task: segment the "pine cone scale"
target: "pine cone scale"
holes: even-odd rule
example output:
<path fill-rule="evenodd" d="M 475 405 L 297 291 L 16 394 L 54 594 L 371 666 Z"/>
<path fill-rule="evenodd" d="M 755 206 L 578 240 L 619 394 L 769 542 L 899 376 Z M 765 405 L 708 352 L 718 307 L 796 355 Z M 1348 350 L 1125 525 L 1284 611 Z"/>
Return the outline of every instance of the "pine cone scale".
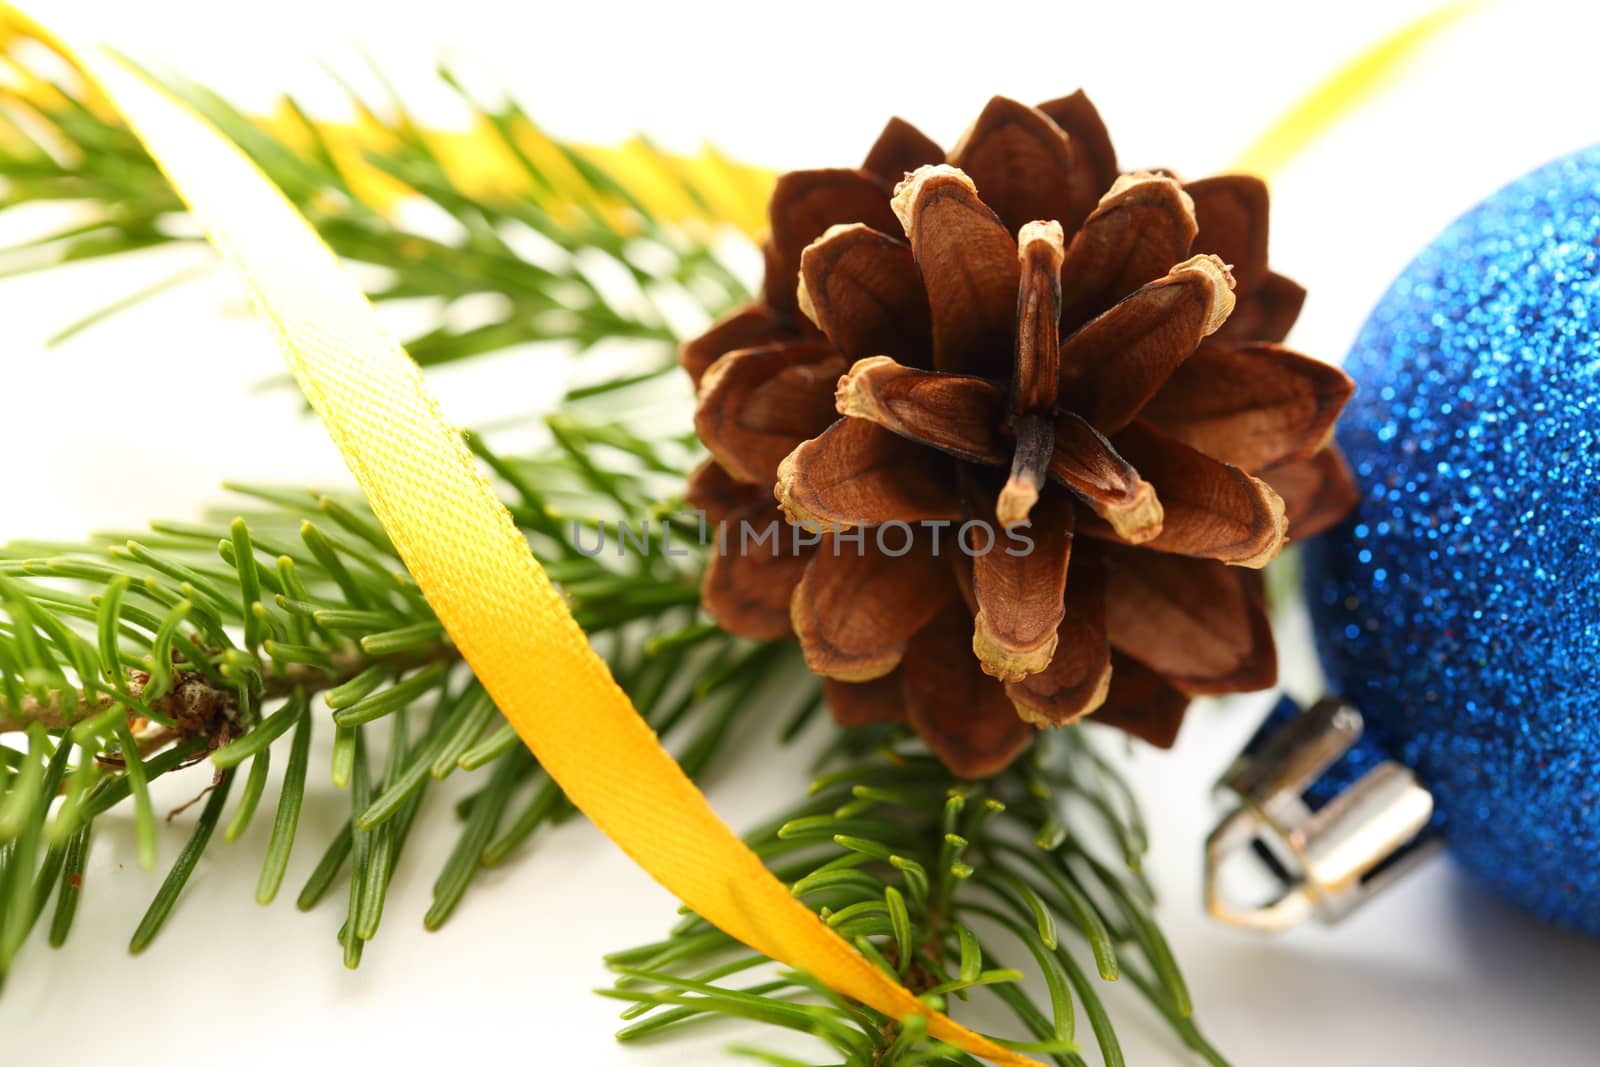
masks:
<path fill-rule="evenodd" d="M 690 475 L 685 495 L 689 507 L 702 511 L 709 525 L 716 525 L 749 513 L 775 509 L 769 495 L 756 483 L 740 481 L 730 476 L 724 468 L 712 458 L 700 463 Z"/>
<path fill-rule="evenodd" d="M 1277 555 L 1285 542 L 1288 528 L 1283 501 L 1265 481 L 1159 433 L 1145 423 L 1136 423 L 1112 438 L 1113 444 L 1153 487 L 1164 513 L 1161 530 L 1143 546 L 1161 552 L 1215 560 L 1257 570 Z M 1085 533 L 1100 537 L 1099 529 L 1086 522 Z"/>
<path fill-rule="evenodd" d="M 725 470 L 740 481 L 759 483 L 774 481 L 780 462 L 832 415 L 834 386 L 847 365 L 831 345 L 821 341 L 798 341 L 738 350 L 718 360 L 702 376 L 695 415 L 695 431 Z"/>
<path fill-rule="evenodd" d="M 750 541 L 734 551 L 716 553 L 710 561 L 702 583 L 702 601 L 707 611 L 724 629 L 754 640 L 777 640 L 791 633 L 791 601 L 811 559 L 813 552 L 792 552 L 787 545 L 788 535 L 786 531 L 779 535 L 780 543 Z"/>
<path fill-rule="evenodd" d="M 791 172 L 778 179 L 769 208 L 770 233 L 769 273 L 765 292 L 767 302 L 775 311 L 793 318 L 800 314 L 795 294 L 801 256 L 807 246 L 830 227 L 837 224 L 862 223 L 880 232 L 893 233 L 896 221 L 887 201 L 890 190 L 888 183 L 864 171 L 851 169 L 827 169 Z"/>
<path fill-rule="evenodd" d="M 1354 384 L 1342 370 L 1271 343 L 1228 344 L 1210 339 L 1179 366 L 1142 410 L 1141 416 L 1165 434 L 1222 461 L 1256 473 L 1285 462 L 1310 458 L 1329 444 L 1337 416 L 1353 394 Z"/>
<path fill-rule="evenodd" d="M 1062 619 L 1057 629 L 1056 653 L 1044 670 L 1006 685 L 1006 691 L 1021 717 L 1036 726 L 1058 726 L 1068 724 L 1098 710 L 1107 698 L 1112 673 L 1111 652 L 1105 621 L 1104 570 L 1093 553 L 1079 551 L 1068 572 Z"/>
<path fill-rule="evenodd" d="M 981 670 L 970 649 L 971 616 L 955 601 L 912 638 L 906 651 L 902 673 L 907 720 L 939 758 L 959 776 L 977 778 L 992 775 L 1010 764 L 1031 742 L 1034 729 L 1020 718 L 1004 688 Z"/>
<path fill-rule="evenodd" d="M 1306 291 L 1296 283 L 1282 275 L 1270 272 L 1254 291 L 1237 295 L 1235 311 L 1215 336 L 1220 339 L 1279 343 L 1284 340 L 1298 318 L 1306 297 Z"/>
<path fill-rule="evenodd" d="M 706 369 L 726 354 L 736 350 L 779 343 L 792 339 L 791 332 L 779 325 L 765 305 L 757 303 L 738 308 L 712 325 L 705 333 L 683 345 L 680 350 L 680 362 L 697 388 Z"/>
<path fill-rule="evenodd" d="M 1233 282 L 1224 265 L 1214 257 L 1201 254 L 1175 266 L 1160 280 L 1148 283 L 1068 336 L 1061 344 L 1061 390 L 1064 406 L 1079 414 L 1103 433 L 1112 433 L 1131 422 L 1172 373 L 1231 312 Z"/>
<path fill-rule="evenodd" d="M 891 117 L 868 153 L 861 169 L 874 175 L 891 186 L 908 173 L 922 166 L 945 161 L 945 151 L 913 125 L 897 117 Z"/>
<path fill-rule="evenodd" d="M 886 523 L 958 522 L 964 515 L 948 464 L 928 450 L 867 420 L 841 419 L 817 436 L 796 448 L 780 465 L 774 494 L 791 521 L 823 530 Z"/>
<path fill-rule="evenodd" d="M 702 579 L 702 605 L 721 627 L 752 640 L 772 640 L 790 633 L 789 603 L 815 548 L 795 545 L 771 496 L 757 484 L 735 481 L 715 460 L 708 460 L 692 473 L 686 495 L 689 506 L 701 510 L 708 526 L 715 526 L 719 544 Z M 783 533 L 771 539 L 759 539 L 746 531 L 762 531 L 770 527 Z"/>
<path fill-rule="evenodd" d="M 932 366 L 941 372 L 974 375 L 998 380 L 1006 377 L 1011 364 L 1020 271 L 1016 242 L 995 214 L 979 200 L 971 180 L 954 168 L 941 165 L 921 169 L 898 188 L 892 202 L 911 247 L 928 296 L 933 332 Z"/>
<path fill-rule="evenodd" d="M 1229 174 L 1187 183 L 1183 188 L 1193 202 L 1200 227 L 1195 239 L 1197 245 L 1229 264 L 1241 293 L 1253 293 L 1267 276 L 1269 228 L 1268 190 L 1264 182 L 1251 175 Z"/>
<path fill-rule="evenodd" d="M 1054 121 L 1077 147 L 1085 165 L 1093 173 L 1093 188 L 1099 192 L 1111 188 L 1119 173 L 1116 154 L 1110 135 L 1096 108 L 1081 89 L 1067 96 L 1039 104 L 1036 109 Z"/>
<path fill-rule="evenodd" d="M 848 683 L 829 678 L 823 680 L 824 695 L 837 722 L 842 726 L 853 727 L 892 723 L 904 721 L 906 713 L 903 692 L 903 668 L 898 668 L 880 678 L 860 683 Z"/>
<path fill-rule="evenodd" d="M 1132 657 L 1113 650 L 1111 657 L 1112 677 L 1105 701 L 1096 712 L 1096 721 L 1119 728 L 1159 748 L 1170 748 L 1174 743 L 1190 700 L 1189 696 L 1166 682 L 1161 675 Z"/>
<path fill-rule="evenodd" d="M 1276 681 L 1276 658 L 1269 621 L 1265 611 L 1259 575 L 1212 561 L 1101 546 L 1107 569 L 1105 609 L 1109 642 L 1116 649 L 1150 667 L 1174 687 L 1190 695 L 1227 693 L 1270 686 Z"/>
<path fill-rule="evenodd" d="M 1120 177 L 1072 239 L 1064 255 L 1061 271 L 1065 300 L 1061 323 L 1070 332 L 1098 310 L 1110 307 L 1145 284 L 1163 276 L 1172 265 L 1189 257 L 1197 231 L 1193 202 L 1174 179 L 1152 174 L 1139 174 Z"/>
<path fill-rule="evenodd" d="M 1048 667 L 1057 649 L 1057 631 L 1064 614 L 1064 597 L 1073 545 L 1073 505 L 1070 496 L 1056 489 L 1037 503 L 1037 519 L 1030 530 L 1032 545 L 1025 553 L 1015 546 L 995 544 L 990 551 L 975 553 L 972 563 L 973 593 L 978 609 L 974 621 L 972 648 L 986 673 L 1003 681 L 1019 681 Z"/>
<path fill-rule="evenodd" d="M 932 553 L 922 539 L 912 539 L 909 552 L 893 556 L 880 549 L 870 535 L 853 544 L 825 543 L 808 565 L 791 601 L 791 621 L 811 671 L 844 682 L 865 682 L 887 674 L 898 666 L 910 638 L 932 620 L 955 595 L 945 562 Z"/>
<path fill-rule="evenodd" d="M 931 345 L 932 328 L 927 298 L 909 245 L 862 224 L 833 225 L 801 252 L 797 302 L 803 314 L 819 327 L 849 361 L 886 355 L 908 365 L 926 365 Z"/>
<path fill-rule="evenodd" d="M 950 153 L 950 164 L 964 172 L 982 192 L 983 200 L 1013 234 L 1034 220 L 1056 220 L 1069 231 L 1075 231 L 1093 209 L 1105 187 L 1098 186 L 1093 168 L 1088 165 L 1078 144 L 1042 111 L 1001 96 L 993 97 Z"/>
<path fill-rule="evenodd" d="M 968 462 L 997 465 L 1009 462 L 1010 444 L 999 428 L 1004 421 L 1005 393 L 997 383 L 978 378 L 921 371 L 903 366 L 886 357 L 877 357 L 856 362 L 840 380 L 836 394 L 836 410 L 842 415 L 875 423 L 899 435 Z"/>
<path fill-rule="evenodd" d="M 1020 274 L 1017 301 L 1015 354 L 1012 375 L 1012 412 L 1017 415 L 1047 415 L 1055 408 L 1060 382 L 1060 321 L 1062 306 L 1061 272 L 1064 255 L 1064 242 L 1061 224 L 1030 222 L 1022 227 L 1018 240 Z"/>
<path fill-rule="evenodd" d="M 1360 490 L 1340 450 L 1333 444 L 1308 459 L 1290 462 L 1265 471 L 1262 476 L 1284 500 L 1286 517 L 1297 537 L 1306 538 L 1321 533 L 1345 517 L 1359 501 Z"/>

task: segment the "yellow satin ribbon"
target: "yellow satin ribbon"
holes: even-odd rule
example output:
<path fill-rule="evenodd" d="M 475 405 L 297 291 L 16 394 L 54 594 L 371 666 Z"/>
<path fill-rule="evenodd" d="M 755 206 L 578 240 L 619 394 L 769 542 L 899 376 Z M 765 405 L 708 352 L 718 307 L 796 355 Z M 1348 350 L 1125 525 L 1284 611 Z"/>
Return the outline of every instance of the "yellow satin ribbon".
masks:
<path fill-rule="evenodd" d="M 1331 128 L 1348 118 L 1376 96 L 1406 68 L 1439 34 L 1469 14 L 1488 6 L 1479 0 L 1448 4 L 1430 11 L 1396 29 L 1345 64 L 1304 96 L 1245 151 L 1235 164 L 1235 168 L 1265 176 L 1275 174 Z"/>
<path fill-rule="evenodd" d="M 317 411 L 422 592 L 503 714 L 576 806 L 649 873 L 707 920 L 754 949 L 811 975 L 834 990 L 895 1018 L 926 1014 L 930 1034 L 981 1058 L 1009 1067 L 1035 1064 L 933 1011 L 858 953 L 793 896 L 719 818 L 636 712 L 588 641 L 405 352 L 382 332 L 363 293 L 296 209 L 241 151 L 187 107 L 98 45 L 75 48 L 1 1 L 0 10 L 73 60 L 128 123 L 204 227 L 210 240 L 244 280 L 308 399 Z M 1277 166 L 1366 96 L 1371 84 L 1444 22 L 1424 20 L 1397 35 L 1346 67 L 1281 124 L 1252 157 Z"/>

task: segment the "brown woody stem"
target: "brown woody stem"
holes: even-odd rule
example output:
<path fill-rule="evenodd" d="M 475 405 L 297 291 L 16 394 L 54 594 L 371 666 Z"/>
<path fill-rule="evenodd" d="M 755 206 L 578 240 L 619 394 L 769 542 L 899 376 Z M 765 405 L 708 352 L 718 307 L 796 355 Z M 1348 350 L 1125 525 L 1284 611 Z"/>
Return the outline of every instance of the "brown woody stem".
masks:
<path fill-rule="evenodd" d="M 422 650 L 387 656 L 372 657 L 355 647 L 333 654 L 334 672 L 303 664 L 290 664 L 267 674 L 261 695 L 264 700 L 284 697 L 299 688 L 313 694 L 340 685 L 374 664 L 386 664 L 398 671 L 458 659 L 460 654 L 453 645 L 439 644 Z M 35 722 L 48 730 L 63 730 L 101 714 L 123 701 L 103 693 L 75 691 L 69 700 L 65 691 L 53 691 L 42 699 L 32 695 L 24 696 L 20 708 L 14 708 L 7 699 L 0 697 L 0 734 L 24 731 Z M 195 713 L 196 705 L 220 706 L 237 698 L 231 689 L 219 688 L 196 672 L 176 671 L 170 692 L 147 706 L 173 721 Z M 129 671 L 127 694 L 136 701 L 149 679 L 143 671 Z"/>

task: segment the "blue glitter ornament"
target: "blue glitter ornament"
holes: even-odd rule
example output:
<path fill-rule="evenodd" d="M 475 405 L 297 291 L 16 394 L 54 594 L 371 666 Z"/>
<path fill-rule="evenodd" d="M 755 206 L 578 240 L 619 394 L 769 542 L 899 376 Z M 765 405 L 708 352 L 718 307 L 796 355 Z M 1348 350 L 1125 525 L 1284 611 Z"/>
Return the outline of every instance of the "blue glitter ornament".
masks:
<path fill-rule="evenodd" d="M 1325 775 L 1322 790 L 1385 757 L 1409 768 L 1434 799 L 1429 828 L 1472 875 L 1544 919 L 1600 936 L 1600 500 L 1600 146 L 1556 161 L 1510 184 L 1451 225 L 1403 272 L 1370 316 L 1345 364 L 1359 387 L 1337 433 L 1364 494 L 1352 519 L 1307 547 L 1307 587 L 1320 653 L 1332 687 L 1360 710 L 1365 726 L 1360 746 Z"/>

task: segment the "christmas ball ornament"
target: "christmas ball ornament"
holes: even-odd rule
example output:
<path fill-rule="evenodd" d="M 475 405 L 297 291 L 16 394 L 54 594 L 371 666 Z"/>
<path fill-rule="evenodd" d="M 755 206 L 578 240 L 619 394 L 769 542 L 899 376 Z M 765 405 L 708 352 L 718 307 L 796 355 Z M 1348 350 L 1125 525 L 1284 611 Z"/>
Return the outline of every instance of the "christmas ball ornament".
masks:
<path fill-rule="evenodd" d="M 1315 855 L 1365 832 L 1362 862 L 1342 868 L 1346 881 L 1384 875 L 1393 856 L 1439 839 L 1471 875 L 1546 920 L 1600 936 L 1600 570 L 1594 554 L 1600 521 L 1600 157 L 1600 146 L 1554 162 L 1505 187 L 1448 228 L 1402 273 L 1367 321 L 1346 364 L 1359 389 L 1337 432 L 1362 492 L 1352 518 L 1307 550 L 1307 593 L 1329 685 L 1352 706 L 1323 705 L 1312 719 L 1277 713 L 1229 778 L 1258 814 L 1277 803 L 1294 877 L 1328 886 L 1306 905 L 1327 915 L 1341 911 L 1338 862 L 1316 872 Z M 1334 733 L 1361 739 L 1342 757 Z"/>
<path fill-rule="evenodd" d="M 1185 183 L 1165 171 L 1121 173 L 1099 115 L 1081 93 L 1034 107 L 996 96 L 949 153 L 902 121 L 892 119 L 860 168 L 794 172 L 779 179 L 772 198 L 765 293 L 684 347 L 683 363 L 698 387 L 696 430 L 713 458 L 693 477 L 688 498 L 722 528 L 703 589 L 706 610 L 730 631 L 769 640 L 793 632 L 842 724 L 907 721 L 951 769 L 968 778 L 995 774 L 1025 749 L 1038 726 L 1062 726 L 1091 714 L 1159 745 L 1171 744 L 1191 696 L 1254 690 L 1274 684 L 1277 664 L 1258 574 L 1291 536 L 1305 539 L 1338 519 L 1354 500 L 1346 466 L 1327 442 L 1352 385 L 1342 371 L 1280 346 L 1305 294 L 1267 266 L 1267 190 L 1259 179 L 1235 174 Z M 754 545 L 747 527 L 782 515 L 786 533 Z"/>

